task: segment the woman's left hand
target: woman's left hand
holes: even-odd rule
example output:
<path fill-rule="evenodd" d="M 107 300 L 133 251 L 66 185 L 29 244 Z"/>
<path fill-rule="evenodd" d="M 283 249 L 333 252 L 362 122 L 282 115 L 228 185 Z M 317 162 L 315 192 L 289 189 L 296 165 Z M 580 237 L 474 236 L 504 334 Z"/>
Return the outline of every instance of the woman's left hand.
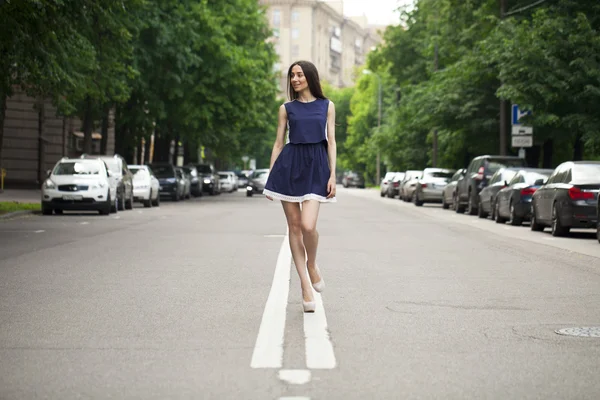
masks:
<path fill-rule="evenodd" d="M 336 193 L 336 181 L 335 177 L 330 177 L 330 178 L 327 185 L 327 189 L 328 193 L 327 198 L 328 199 L 335 197 Z"/>

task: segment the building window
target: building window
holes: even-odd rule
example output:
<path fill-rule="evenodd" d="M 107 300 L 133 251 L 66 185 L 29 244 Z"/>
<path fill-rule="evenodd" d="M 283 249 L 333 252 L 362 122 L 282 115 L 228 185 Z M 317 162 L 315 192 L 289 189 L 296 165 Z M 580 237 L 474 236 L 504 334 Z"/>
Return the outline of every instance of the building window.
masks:
<path fill-rule="evenodd" d="M 300 11 L 294 10 L 291 15 L 293 23 L 294 22 L 298 22 L 300 18 L 300 16 L 299 12 Z"/>
<path fill-rule="evenodd" d="M 298 57 L 299 55 L 299 45 L 293 45 L 292 48 L 292 56 L 294 57 Z"/>
<path fill-rule="evenodd" d="M 272 24 L 277 27 L 280 25 L 281 21 L 281 11 L 277 9 L 274 9 L 272 13 Z"/>
<path fill-rule="evenodd" d="M 280 36 L 279 28 L 274 28 L 273 31 L 273 36 L 277 38 L 281 37 Z"/>
<path fill-rule="evenodd" d="M 292 31 L 292 39 L 298 39 L 299 37 L 299 28 L 293 28 Z"/>

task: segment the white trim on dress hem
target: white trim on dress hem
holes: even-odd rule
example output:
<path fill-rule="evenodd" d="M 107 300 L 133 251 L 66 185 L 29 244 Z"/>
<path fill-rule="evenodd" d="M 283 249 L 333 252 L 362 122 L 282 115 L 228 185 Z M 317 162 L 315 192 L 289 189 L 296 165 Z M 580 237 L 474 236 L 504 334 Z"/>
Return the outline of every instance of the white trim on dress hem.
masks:
<path fill-rule="evenodd" d="M 292 196 L 286 195 L 271 191 L 267 189 L 263 189 L 263 193 L 265 196 L 269 196 L 275 199 L 290 202 L 296 202 L 300 203 L 309 200 L 317 200 L 324 203 L 330 203 L 337 202 L 337 199 L 334 197 L 329 199 L 323 196 L 314 193 L 310 193 L 302 196 Z"/>

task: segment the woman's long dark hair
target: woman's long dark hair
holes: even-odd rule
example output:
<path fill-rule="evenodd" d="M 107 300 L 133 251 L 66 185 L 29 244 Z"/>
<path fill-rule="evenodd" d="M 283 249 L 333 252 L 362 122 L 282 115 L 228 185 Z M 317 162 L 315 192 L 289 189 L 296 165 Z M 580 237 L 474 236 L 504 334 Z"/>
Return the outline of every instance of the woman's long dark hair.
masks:
<path fill-rule="evenodd" d="M 296 65 L 300 66 L 306 78 L 309 89 L 312 95 L 317 98 L 322 99 L 326 99 L 323 93 L 320 82 L 318 71 L 314 64 L 308 61 L 296 61 L 289 67 L 288 74 L 288 95 L 290 100 L 294 100 L 299 97 L 299 93 L 295 91 L 291 83 L 291 78 L 292 68 Z"/>

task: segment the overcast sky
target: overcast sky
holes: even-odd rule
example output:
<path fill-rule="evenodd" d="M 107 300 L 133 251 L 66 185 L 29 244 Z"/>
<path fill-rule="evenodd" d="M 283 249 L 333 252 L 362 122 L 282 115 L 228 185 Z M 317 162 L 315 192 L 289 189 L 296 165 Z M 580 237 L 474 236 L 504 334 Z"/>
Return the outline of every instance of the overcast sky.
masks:
<path fill-rule="evenodd" d="M 399 6 L 412 5 L 413 0 L 343 0 L 344 4 L 344 14 L 347 16 L 360 16 L 364 14 L 367 17 L 369 24 L 385 25 L 398 24 L 399 14 L 395 11 Z"/>

